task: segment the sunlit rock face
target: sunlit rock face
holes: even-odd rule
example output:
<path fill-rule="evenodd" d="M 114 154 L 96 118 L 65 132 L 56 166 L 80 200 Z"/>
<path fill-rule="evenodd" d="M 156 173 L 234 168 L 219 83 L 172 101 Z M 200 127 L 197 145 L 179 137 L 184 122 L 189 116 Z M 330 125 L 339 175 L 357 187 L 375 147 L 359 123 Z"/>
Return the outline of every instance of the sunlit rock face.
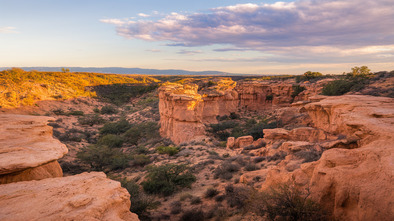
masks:
<path fill-rule="evenodd" d="M 309 188 L 313 199 L 321 203 L 337 220 L 394 220 L 394 199 L 393 186 L 394 156 L 394 99 L 390 98 L 355 95 L 347 95 L 338 97 L 328 97 L 320 101 L 311 103 L 304 106 L 301 111 L 306 112 L 312 120 L 312 128 L 301 128 L 290 131 L 281 129 L 265 130 L 267 146 L 279 140 L 285 140 L 278 149 L 286 151 L 294 151 L 294 148 L 303 148 L 298 141 L 286 141 L 287 140 L 304 140 L 302 145 L 314 145 L 314 147 L 327 149 L 318 161 L 302 164 L 300 168 L 291 173 L 280 167 L 268 171 L 266 180 L 262 188 L 265 189 L 277 182 L 285 182 L 290 180 L 299 186 Z"/>
<path fill-rule="evenodd" d="M 62 170 L 57 160 L 65 155 L 68 151 L 65 145 L 52 137 L 52 127 L 47 126 L 48 120 L 55 120 L 49 117 L 21 115 L 5 115 L 0 115 L 0 183 L 3 184 L 12 182 L 32 180 L 36 180 L 54 177 L 59 177 L 63 176 Z"/>
<path fill-rule="evenodd" d="M 200 90 L 196 84 L 169 84 L 162 86 L 159 90 L 159 99 L 160 121 L 161 127 L 160 131 L 162 136 L 170 139 L 177 144 L 194 140 L 200 140 L 205 138 L 205 125 L 215 123 L 217 123 L 217 117 L 236 113 L 240 110 L 253 111 L 259 111 L 286 106 L 290 106 L 293 101 L 307 100 L 312 96 L 319 92 L 319 88 L 314 85 L 305 85 L 306 90 L 302 92 L 297 96 L 293 96 L 294 88 L 294 83 L 258 81 L 247 81 L 238 83 L 228 79 L 222 79 L 216 83 L 217 85 L 208 88 Z"/>
<path fill-rule="evenodd" d="M 0 220 L 20 221 L 25 220 L 95 220 L 118 221 L 124 220 L 133 221 L 139 220 L 137 215 L 130 212 L 130 196 L 126 189 L 122 188 L 119 182 L 108 179 L 103 172 L 94 172 L 90 173 L 84 173 L 74 176 L 54 178 L 49 178 L 37 181 L 25 181 L 0 185 Z"/>
<path fill-rule="evenodd" d="M 161 87 L 159 90 L 159 99 L 160 121 L 161 126 L 160 131 L 161 135 L 170 139 L 177 144 L 184 142 L 188 142 L 192 140 L 200 140 L 206 138 L 205 133 L 205 125 L 208 124 L 217 123 L 217 116 L 229 115 L 232 112 L 236 112 L 237 108 L 237 93 L 231 89 L 233 88 L 222 90 L 213 90 L 208 93 L 198 93 L 198 85 L 191 85 L 172 84 Z"/>

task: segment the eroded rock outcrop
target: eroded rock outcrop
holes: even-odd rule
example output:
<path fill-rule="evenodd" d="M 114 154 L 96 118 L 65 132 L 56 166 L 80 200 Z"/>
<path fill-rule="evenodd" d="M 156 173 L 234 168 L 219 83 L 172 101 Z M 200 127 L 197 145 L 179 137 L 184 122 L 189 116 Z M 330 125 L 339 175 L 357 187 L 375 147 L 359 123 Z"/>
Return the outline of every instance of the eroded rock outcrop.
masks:
<path fill-rule="evenodd" d="M 62 170 L 57 160 L 65 155 L 68 151 L 65 145 L 52 137 L 52 127 L 46 125 L 48 121 L 54 118 L 38 116 L 18 115 L 0 115 L 0 184 L 21 181 L 36 180 L 54 177 L 60 177 L 63 175 Z"/>
<path fill-rule="evenodd" d="M 206 88 L 199 89 L 197 85 L 189 83 L 185 84 L 166 84 L 159 89 L 159 107 L 160 113 L 161 135 L 170 139 L 177 144 L 205 138 L 205 124 L 217 123 L 217 117 L 227 115 L 238 112 L 239 110 L 256 111 L 260 111 L 275 107 L 289 106 L 294 101 L 309 99 L 310 96 L 315 95 L 320 91 L 319 87 L 308 85 L 305 90 L 299 95 L 294 95 L 294 82 L 245 81 L 237 83 L 228 78 L 223 78 L 211 83 L 214 85 Z"/>
<path fill-rule="evenodd" d="M 315 128 L 337 137 L 338 140 L 346 140 L 353 145 L 326 150 L 318 161 L 302 164 L 300 168 L 291 173 L 278 167 L 269 171 L 263 189 L 277 182 L 283 182 L 290 180 L 300 186 L 309 187 L 313 198 L 319 202 L 339 220 L 394 220 L 394 200 L 394 177 L 393 173 L 394 169 L 394 145 L 394 99 L 390 98 L 366 96 L 347 95 L 339 97 L 329 97 L 318 102 L 308 104 L 301 110 L 308 113 L 311 118 Z M 269 135 L 272 138 L 288 139 L 292 132 L 286 131 L 278 131 Z"/>
<path fill-rule="evenodd" d="M 229 114 L 236 111 L 237 105 L 237 93 L 231 89 L 236 85 L 231 81 L 226 86 L 222 86 L 220 81 L 218 85 L 214 90 L 198 92 L 198 86 L 194 84 L 188 84 L 184 85 L 178 84 L 171 84 L 163 86 L 159 90 L 159 99 L 160 121 L 161 126 L 160 130 L 161 136 L 169 138 L 176 144 L 205 138 L 205 124 L 217 123 L 216 117 Z"/>
<path fill-rule="evenodd" d="M 110 221 L 117 220 L 128 220 L 133 221 L 139 220 L 137 216 L 129 211 L 130 204 L 129 195 L 126 189 L 122 188 L 120 183 L 106 178 L 105 174 L 101 172 L 93 172 L 91 173 L 85 173 L 73 176 L 57 178 L 52 178 L 36 181 L 27 181 L 0 185 L 0 220 L 18 221 L 27 220 L 106 220 Z"/>

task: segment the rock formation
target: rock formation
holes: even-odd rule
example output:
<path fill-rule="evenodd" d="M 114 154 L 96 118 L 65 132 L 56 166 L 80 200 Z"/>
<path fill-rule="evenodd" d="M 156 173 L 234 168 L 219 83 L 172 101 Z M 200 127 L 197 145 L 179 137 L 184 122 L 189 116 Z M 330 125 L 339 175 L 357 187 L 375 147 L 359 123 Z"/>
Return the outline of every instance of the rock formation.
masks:
<path fill-rule="evenodd" d="M 297 96 L 293 96 L 293 87 L 294 83 L 282 82 L 248 81 L 237 83 L 231 80 L 225 78 L 217 81 L 214 86 L 200 90 L 196 84 L 169 84 L 162 86 L 159 90 L 159 107 L 160 113 L 161 135 L 170 139 L 177 144 L 184 142 L 188 142 L 194 139 L 201 139 L 205 138 L 205 124 L 217 123 L 216 117 L 238 112 L 239 110 L 256 111 L 261 111 L 274 107 L 289 106 L 293 101 L 306 100 L 310 97 L 317 94 L 321 88 L 315 85 L 307 85 L 306 90 Z"/>
<path fill-rule="evenodd" d="M 26 220 L 106 220 L 110 221 L 119 220 L 139 220 L 137 216 L 129 211 L 130 204 L 129 195 L 126 189 L 122 188 L 120 183 L 106 178 L 105 174 L 101 172 L 94 172 L 90 173 L 85 173 L 73 176 L 57 178 L 49 178 L 38 181 L 27 181 L 0 185 L 0 220 L 7 220 L 11 221 Z"/>
<path fill-rule="evenodd" d="M 21 181 L 36 180 L 54 177 L 59 177 L 63 176 L 62 170 L 57 160 L 65 155 L 68 151 L 65 145 L 52 137 L 52 127 L 46 125 L 48 121 L 54 119 L 49 117 L 20 115 L 0 115 L 0 184 Z"/>
<path fill-rule="evenodd" d="M 274 183 L 289 180 L 300 186 L 309 187 L 313 198 L 323 205 L 337 220 L 394 220 L 394 213 L 394 195 L 393 188 L 394 178 L 393 174 L 394 168 L 393 164 L 394 122 L 394 99 L 390 98 L 366 96 L 347 95 L 339 97 L 330 97 L 317 102 L 307 104 L 301 111 L 307 112 L 312 120 L 314 128 L 300 128 L 296 131 L 290 131 L 279 129 L 269 131 L 265 130 L 267 140 L 302 140 L 314 146 L 313 142 L 320 141 L 317 145 L 322 148 L 329 147 L 318 161 L 302 164 L 301 168 L 290 173 L 279 167 L 269 171 L 263 189 L 268 187 Z M 292 145 L 284 143 L 278 149 L 288 148 Z M 328 140 L 324 143 L 325 135 Z M 344 144 L 338 146 L 338 142 Z"/>
<path fill-rule="evenodd" d="M 235 102 L 237 99 L 237 93 L 232 90 L 233 86 L 229 86 L 224 89 L 218 89 L 199 94 L 197 85 L 189 84 L 185 85 L 177 84 L 171 84 L 163 86 L 159 90 L 159 99 L 160 121 L 161 127 L 160 132 L 163 137 L 168 137 L 176 144 L 205 138 L 205 124 L 217 123 L 216 117 L 228 114 L 236 111 L 237 106 Z"/>

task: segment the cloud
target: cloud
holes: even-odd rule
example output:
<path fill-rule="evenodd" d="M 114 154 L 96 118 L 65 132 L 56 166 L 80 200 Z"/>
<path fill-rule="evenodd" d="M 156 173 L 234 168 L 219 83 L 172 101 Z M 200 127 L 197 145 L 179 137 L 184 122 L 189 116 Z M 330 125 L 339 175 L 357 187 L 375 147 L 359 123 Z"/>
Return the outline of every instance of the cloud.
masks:
<path fill-rule="evenodd" d="M 139 13 L 138 16 L 143 17 L 150 17 L 150 15 L 142 13 Z"/>
<path fill-rule="evenodd" d="M 20 32 L 17 32 L 15 27 L 0 27 L 0 33 L 5 34 L 9 34 L 18 33 Z"/>
<path fill-rule="evenodd" d="M 394 44 L 394 16 L 394 5 L 391 0 L 360 1 L 356 0 L 301 0 L 289 3 L 279 2 L 272 4 L 241 4 L 224 7 L 214 8 L 205 13 L 195 13 L 187 14 L 171 13 L 157 20 L 141 20 L 121 23 L 115 20 L 111 23 L 117 26 L 117 33 L 125 37 L 133 39 L 142 39 L 148 41 L 160 41 L 171 42 L 166 45 L 187 46 L 202 46 L 218 44 L 227 44 L 239 48 L 262 51 L 292 47 L 312 47 L 329 46 L 335 48 L 341 48 L 354 49 L 369 46 L 381 46 Z"/>
<path fill-rule="evenodd" d="M 180 54 L 191 55 L 202 53 L 202 51 L 198 50 L 181 50 L 176 53 Z"/>
<path fill-rule="evenodd" d="M 158 53 L 159 52 L 161 52 L 161 50 L 157 49 L 150 49 L 146 50 L 146 51 Z"/>

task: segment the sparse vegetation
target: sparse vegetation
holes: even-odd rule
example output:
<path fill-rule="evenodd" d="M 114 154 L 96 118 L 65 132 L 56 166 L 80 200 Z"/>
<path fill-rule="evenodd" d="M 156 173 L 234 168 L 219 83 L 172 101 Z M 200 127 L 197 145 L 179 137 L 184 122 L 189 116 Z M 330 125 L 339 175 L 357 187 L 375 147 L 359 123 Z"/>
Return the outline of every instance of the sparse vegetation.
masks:
<path fill-rule="evenodd" d="M 83 162 L 88 164 L 91 166 L 92 170 L 103 171 L 122 169 L 126 168 L 129 164 L 131 157 L 129 154 L 124 153 L 118 149 L 110 148 L 104 145 L 90 145 L 90 146 L 83 148 L 77 153 L 77 157 Z"/>
<path fill-rule="evenodd" d="M 179 148 L 178 147 L 168 146 L 160 146 L 156 148 L 157 152 L 160 154 L 169 154 L 167 155 L 172 156 L 178 153 L 179 152 Z"/>
<path fill-rule="evenodd" d="M 120 134 L 124 133 L 129 129 L 130 129 L 132 125 L 125 119 L 122 119 L 117 122 L 113 123 L 108 123 L 103 126 L 99 131 L 101 135 L 112 134 L 120 135 Z"/>
<path fill-rule="evenodd" d="M 124 142 L 122 137 L 118 135 L 110 134 L 106 134 L 108 135 L 105 135 L 99 139 L 97 144 L 100 145 L 105 145 L 111 148 L 117 147 L 121 147 L 123 143 Z"/>
<path fill-rule="evenodd" d="M 166 196 L 172 195 L 177 189 L 186 187 L 190 188 L 192 183 L 196 181 L 196 177 L 194 176 L 186 165 L 167 164 L 160 166 L 152 166 L 148 169 L 148 173 L 145 180 L 142 184 L 145 191 L 152 194 L 162 194 Z"/>

